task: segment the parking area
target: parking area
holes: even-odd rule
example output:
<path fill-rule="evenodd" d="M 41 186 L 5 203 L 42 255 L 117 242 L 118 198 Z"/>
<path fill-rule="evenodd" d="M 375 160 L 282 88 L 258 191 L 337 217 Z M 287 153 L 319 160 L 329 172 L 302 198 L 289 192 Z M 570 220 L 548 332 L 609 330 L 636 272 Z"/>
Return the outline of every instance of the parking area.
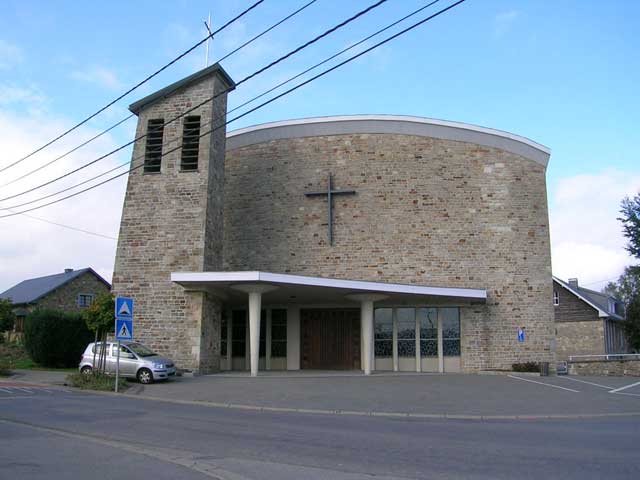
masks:
<path fill-rule="evenodd" d="M 137 395 L 167 401 L 202 402 L 229 408 L 247 408 L 288 411 L 372 415 L 446 416 L 495 418 L 506 417 L 558 417 L 620 415 L 640 415 L 640 379 L 627 377 L 543 377 L 518 374 L 502 375 L 426 374 L 374 375 L 367 377 L 357 374 L 317 372 L 308 374 L 270 375 L 254 378 L 240 374 L 177 378 L 168 382 L 145 386 Z"/>

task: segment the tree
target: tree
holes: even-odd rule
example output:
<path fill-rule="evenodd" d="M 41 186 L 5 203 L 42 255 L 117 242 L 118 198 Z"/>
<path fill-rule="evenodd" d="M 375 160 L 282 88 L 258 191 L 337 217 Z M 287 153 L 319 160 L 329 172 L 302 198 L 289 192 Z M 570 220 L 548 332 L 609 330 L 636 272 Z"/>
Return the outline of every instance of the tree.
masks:
<path fill-rule="evenodd" d="M 640 259 L 640 192 L 632 199 L 626 197 L 622 200 L 620 213 L 623 215 L 617 219 L 623 223 L 623 235 L 628 238 L 628 243 L 626 247 L 627 251 L 633 256 Z"/>
<path fill-rule="evenodd" d="M 602 291 L 607 294 L 610 295 L 623 302 L 625 306 L 630 304 L 636 293 L 640 291 L 640 267 L 632 266 L 627 266 L 616 282 L 609 282 Z"/>
<path fill-rule="evenodd" d="M 640 351 L 640 292 L 636 292 L 636 294 L 626 307 L 625 314 L 626 312 L 625 331 L 629 347 L 633 350 Z"/>
<path fill-rule="evenodd" d="M 82 314 L 84 320 L 89 330 L 93 332 L 95 337 L 94 342 L 97 343 L 99 339 L 105 343 L 107 334 L 113 332 L 114 328 L 115 299 L 111 293 L 106 293 L 98 296 L 94 301 Z M 94 356 L 93 360 L 94 372 L 100 371 L 104 371 L 106 359 L 106 352 L 104 348 L 94 348 Z M 101 355 L 96 365 L 96 351 Z"/>
<path fill-rule="evenodd" d="M 0 334 L 1 334 L 7 331 L 11 331 L 14 327 L 16 317 L 13 311 L 11 301 L 8 299 L 0 299 Z"/>

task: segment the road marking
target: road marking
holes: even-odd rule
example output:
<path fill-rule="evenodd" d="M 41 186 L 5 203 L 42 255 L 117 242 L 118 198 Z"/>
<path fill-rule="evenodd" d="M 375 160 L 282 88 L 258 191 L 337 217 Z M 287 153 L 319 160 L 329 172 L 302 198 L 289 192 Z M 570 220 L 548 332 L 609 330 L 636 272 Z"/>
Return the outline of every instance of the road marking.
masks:
<path fill-rule="evenodd" d="M 560 377 L 562 378 L 573 381 L 596 386 L 607 389 L 608 390 L 610 390 L 614 387 L 608 386 L 607 386 L 591 382 L 576 379 L 565 376 Z"/>
<path fill-rule="evenodd" d="M 638 382 L 622 387 L 618 388 L 614 390 L 612 390 L 608 393 L 617 393 L 630 388 L 640 385 L 640 382 Z"/>
<path fill-rule="evenodd" d="M 8 393 L 13 393 L 13 391 L 9 389 L 5 388 L 1 388 L 0 386 L 0 390 L 1 390 Z"/>
<path fill-rule="evenodd" d="M 554 388 L 556 388 L 576 393 L 580 393 L 579 391 L 564 387 L 559 386 L 557 385 L 540 382 L 531 380 L 516 376 L 510 375 L 506 375 L 510 378 L 511 378 L 524 381 L 542 385 Z"/>
<path fill-rule="evenodd" d="M 640 394 L 629 393 L 623 392 L 615 392 L 616 395 L 622 395 L 633 396 L 640 397 Z M 608 392 L 611 393 L 615 393 L 613 392 Z"/>
<path fill-rule="evenodd" d="M 35 395 L 31 395 L 19 394 L 20 395 L 4 396 L 0 397 L 0 400 L 9 400 L 25 398 L 35 398 Z"/>
<path fill-rule="evenodd" d="M 24 391 L 25 392 L 30 393 L 34 393 L 33 391 L 27 388 L 19 387 L 14 387 L 15 389 Z"/>

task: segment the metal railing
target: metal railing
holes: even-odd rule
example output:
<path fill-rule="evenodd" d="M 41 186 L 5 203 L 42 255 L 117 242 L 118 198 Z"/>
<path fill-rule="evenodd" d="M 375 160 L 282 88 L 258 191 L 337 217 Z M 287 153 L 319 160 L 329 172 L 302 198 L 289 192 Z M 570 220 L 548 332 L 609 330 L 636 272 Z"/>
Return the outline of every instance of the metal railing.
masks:
<path fill-rule="evenodd" d="M 569 362 L 592 361 L 603 361 L 626 360 L 640 360 L 640 353 L 635 353 L 633 354 L 616 354 L 594 355 L 577 355 L 569 356 Z"/>

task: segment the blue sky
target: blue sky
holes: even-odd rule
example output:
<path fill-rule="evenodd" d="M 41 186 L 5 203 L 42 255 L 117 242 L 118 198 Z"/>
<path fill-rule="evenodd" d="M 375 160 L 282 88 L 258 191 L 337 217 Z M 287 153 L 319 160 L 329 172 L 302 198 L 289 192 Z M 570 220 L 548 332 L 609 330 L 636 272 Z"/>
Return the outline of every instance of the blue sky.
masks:
<path fill-rule="evenodd" d="M 625 253 L 616 216 L 621 197 L 640 190 L 640 164 L 637 151 L 640 104 L 639 2 L 467 0 L 464 4 L 352 64 L 229 126 L 229 130 L 257 123 L 309 116 L 366 113 L 408 114 L 472 123 L 520 134 L 552 148 L 548 177 L 554 272 L 562 277 L 578 276 L 595 289 L 632 261 Z M 214 29 L 247 7 L 251 1 L 32 2 L 4 0 L 0 28 L 0 141 L 5 147 L 0 159 L 0 168 L 102 105 L 205 36 L 202 21 L 211 11 Z M 63 267 L 93 265 L 109 278 L 116 242 L 69 231 L 25 217 L 0 218 L 1 231 L 20 231 L 33 238 L 29 245 L 16 239 L 0 241 L 0 291 L 24 277 L 61 271 Z M 373 2 L 318 0 L 314 5 L 245 50 L 222 63 L 236 81 Z M 391 0 L 371 13 L 269 72 L 239 87 L 229 98 L 232 107 L 426 3 L 412 0 Z M 105 189 L 93 192 L 71 206 L 56 205 L 39 210 L 32 215 L 116 237 L 125 179 Z M 49 150 L 0 175 L 0 184 L 44 162 L 126 115 L 127 104 L 204 66 L 204 49 L 198 50 L 70 137 L 56 149 Z M 269 0 L 213 40 L 212 62 L 307 1 Z M 0 190 L 18 192 L 133 138 L 133 120 L 112 134 L 47 171 Z M 127 159 L 127 152 L 77 177 L 79 181 Z M 432 12 L 452 2 L 443 0 L 426 11 Z M 41 234 L 49 240 L 46 248 L 38 246 Z"/>

